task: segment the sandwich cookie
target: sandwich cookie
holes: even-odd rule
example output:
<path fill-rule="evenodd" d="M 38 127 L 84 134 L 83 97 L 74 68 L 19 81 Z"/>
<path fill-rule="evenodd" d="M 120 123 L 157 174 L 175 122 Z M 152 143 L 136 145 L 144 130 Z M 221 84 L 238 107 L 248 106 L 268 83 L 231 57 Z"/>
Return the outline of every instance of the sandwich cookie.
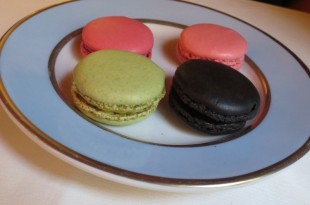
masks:
<path fill-rule="evenodd" d="M 73 72 L 72 93 L 74 105 L 83 113 L 94 120 L 111 125 L 128 125 L 145 119 L 155 111 L 159 102 L 165 96 L 165 74 L 163 70 L 149 59 L 141 55 L 129 51 L 113 50 L 103 50 L 89 54 L 78 63 Z"/>
<path fill-rule="evenodd" d="M 260 96 L 255 86 L 243 75 L 239 72 L 223 64 L 212 61 L 204 60 L 189 60 L 179 66 L 174 75 L 172 86 L 169 96 L 169 104 L 182 120 L 192 127 L 212 135 L 228 134 L 239 130 L 244 127 L 246 121 L 255 117 L 260 107 Z"/>
<path fill-rule="evenodd" d="M 95 51 L 107 49 L 124 50 L 131 51 L 145 56 L 150 58 L 151 56 L 154 40 L 153 34 L 149 28 L 144 24 L 140 21 L 123 16 L 108 16 L 104 17 L 98 18 L 91 21 L 83 27 L 82 34 L 82 41 L 80 47 L 81 52 L 84 56 Z"/>
<path fill-rule="evenodd" d="M 182 63 L 188 60 L 195 59 L 201 59 L 215 61 L 229 66 L 235 69 L 239 70 L 244 60 L 244 57 L 247 50 L 247 43 L 243 36 L 237 32 L 232 29 L 222 26 L 214 24 L 195 24 L 184 29 L 181 34 L 179 40 L 177 47 L 177 56 L 180 62 Z"/>

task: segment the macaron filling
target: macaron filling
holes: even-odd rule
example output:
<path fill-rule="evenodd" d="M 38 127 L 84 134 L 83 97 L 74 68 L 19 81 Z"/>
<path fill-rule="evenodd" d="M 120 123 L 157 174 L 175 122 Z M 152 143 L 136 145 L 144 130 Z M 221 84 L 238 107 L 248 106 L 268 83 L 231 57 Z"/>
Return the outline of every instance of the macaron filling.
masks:
<path fill-rule="evenodd" d="M 233 132 L 240 129 L 245 126 L 245 121 L 228 122 L 215 120 L 215 119 L 201 113 L 184 103 L 184 102 L 176 92 L 175 89 L 172 89 L 169 95 L 169 102 L 171 106 L 172 106 L 174 110 L 181 118 L 184 121 L 193 127 L 204 132 L 206 132 L 210 134 L 215 135 L 219 133 L 221 134 L 225 134 Z"/>
<path fill-rule="evenodd" d="M 85 56 L 95 51 L 96 50 L 93 50 L 86 46 L 86 44 L 82 41 L 80 45 L 80 50 L 83 56 Z"/>
<path fill-rule="evenodd" d="M 164 96 L 166 92 L 164 89 L 161 94 L 161 95 L 156 98 L 152 101 L 144 104 L 136 105 L 115 105 L 98 102 L 92 99 L 88 96 L 81 94 L 78 90 L 77 86 L 73 82 L 72 88 L 72 92 L 73 100 L 80 110 L 87 115 L 91 115 L 97 119 L 103 120 L 114 121 L 118 123 L 121 122 L 132 121 L 136 119 L 146 118 L 147 117 L 154 112 L 157 107 L 159 102 Z"/>

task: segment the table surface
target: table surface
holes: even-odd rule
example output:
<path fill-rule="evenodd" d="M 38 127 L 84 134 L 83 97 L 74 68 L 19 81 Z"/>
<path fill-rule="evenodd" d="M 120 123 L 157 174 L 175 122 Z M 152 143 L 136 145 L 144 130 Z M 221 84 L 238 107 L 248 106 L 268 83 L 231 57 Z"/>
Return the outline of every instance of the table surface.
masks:
<path fill-rule="evenodd" d="M 51 155 L 28 138 L 10 119 L 1 107 L 0 109 L 0 204 L 8 205 L 12 204 L 42 204 L 46 205 L 75 204 L 214 204 L 228 205 L 237 204 L 279 204 L 283 205 L 294 204 L 303 205 L 310 204 L 310 154 L 308 154 L 289 167 L 265 179 L 240 187 L 236 187 L 215 192 L 183 193 L 172 193 L 144 190 L 119 184 L 94 176 L 74 167 Z M 291 50 L 310 68 L 310 14 L 247 0 L 191 0 L 191 2 L 198 3 L 222 11 L 252 24 L 279 40 Z M 25 16 L 42 8 L 63 1 L 57 0 L 30 0 L 26 1 L 14 0 L 0 0 L 0 37 L 15 23 Z"/>

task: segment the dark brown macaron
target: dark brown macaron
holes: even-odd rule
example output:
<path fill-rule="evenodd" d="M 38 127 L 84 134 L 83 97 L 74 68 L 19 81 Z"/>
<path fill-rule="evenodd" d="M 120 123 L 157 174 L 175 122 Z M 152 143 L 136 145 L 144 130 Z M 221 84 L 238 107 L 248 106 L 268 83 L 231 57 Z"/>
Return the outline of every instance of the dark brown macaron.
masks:
<path fill-rule="evenodd" d="M 169 97 L 169 102 L 174 111 L 189 125 L 208 134 L 216 135 L 233 133 L 243 128 L 247 120 L 249 120 L 255 117 L 260 107 L 260 97 L 256 88 L 249 79 L 239 72 L 223 64 L 206 60 L 190 60 L 180 65 L 176 71 L 173 80 L 172 86 Z"/>

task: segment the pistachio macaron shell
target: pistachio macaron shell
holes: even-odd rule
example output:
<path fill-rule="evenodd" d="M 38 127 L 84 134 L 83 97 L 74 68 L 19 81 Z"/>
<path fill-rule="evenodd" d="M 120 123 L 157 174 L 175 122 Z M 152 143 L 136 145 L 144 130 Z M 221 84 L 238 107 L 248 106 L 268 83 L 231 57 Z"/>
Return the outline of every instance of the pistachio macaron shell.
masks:
<path fill-rule="evenodd" d="M 154 63 L 145 57 L 127 51 L 113 50 L 106 50 L 104 51 L 98 51 L 91 54 L 86 58 L 83 59 L 77 66 L 74 71 L 74 81 L 79 91 L 85 95 L 98 102 L 103 102 L 107 104 L 118 105 L 131 105 L 144 104 L 154 99 L 154 96 L 161 96 L 164 86 L 163 78 L 165 78 L 165 72 Z"/>
<path fill-rule="evenodd" d="M 154 112 L 159 102 L 163 97 L 165 93 L 165 74 L 163 70 L 151 60 L 145 57 L 135 53 L 127 51 L 115 50 L 101 50 L 90 54 L 80 61 L 74 70 L 72 87 L 73 99 L 76 106 L 86 115 L 98 121 L 114 125 L 130 124 L 145 118 Z"/>
<path fill-rule="evenodd" d="M 73 99 L 74 103 L 79 110 L 84 114 L 90 118 L 98 122 L 111 125 L 118 126 L 127 125 L 135 123 L 143 120 L 149 117 L 155 110 L 157 106 L 157 104 L 152 107 L 148 109 L 141 110 L 140 112 L 124 113 L 116 113 L 103 110 L 100 110 L 94 106 L 88 103 L 80 96 L 75 92 L 73 87 L 72 91 Z"/>

